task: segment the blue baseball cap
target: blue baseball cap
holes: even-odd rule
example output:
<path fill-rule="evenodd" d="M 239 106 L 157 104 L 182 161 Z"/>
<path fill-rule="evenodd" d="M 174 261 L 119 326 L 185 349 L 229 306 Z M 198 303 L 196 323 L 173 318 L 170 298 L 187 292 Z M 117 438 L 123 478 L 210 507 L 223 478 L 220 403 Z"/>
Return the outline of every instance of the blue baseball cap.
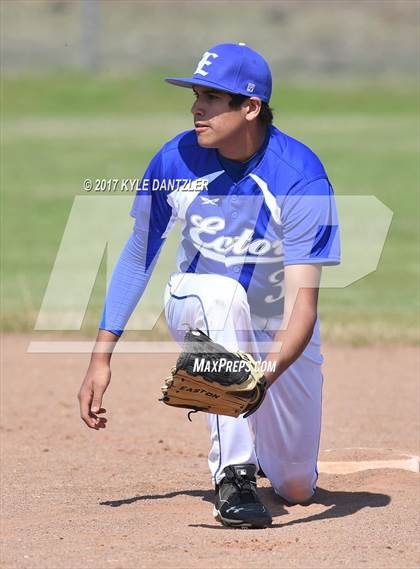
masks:
<path fill-rule="evenodd" d="M 194 85 L 205 86 L 230 93 L 257 97 L 266 102 L 270 100 L 272 88 L 272 78 L 269 65 L 261 55 L 243 43 L 222 43 L 214 46 L 204 53 L 192 77 L 188 78 L 169 77 L 165 78 L 167 82 L 178 86 L 190 88 Z"/>

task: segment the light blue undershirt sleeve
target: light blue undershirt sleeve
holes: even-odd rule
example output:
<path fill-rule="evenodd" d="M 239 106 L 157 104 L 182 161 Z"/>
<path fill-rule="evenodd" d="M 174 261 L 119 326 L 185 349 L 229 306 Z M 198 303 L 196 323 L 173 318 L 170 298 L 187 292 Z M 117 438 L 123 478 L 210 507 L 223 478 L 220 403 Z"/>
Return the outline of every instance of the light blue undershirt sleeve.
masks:
<path fill-rule="evenodd" d="M 123 333 L 126 324 L 139 301 L 147 285 L 157 260 L 159 251 L 163 241 L 160 237 L 141 231 L 135 231 L 131 235 L 123 249 L 115 266 L 109 286 L 99 327 L 103 330 L 107 330 L 119 336 Z M 146 265 L 147 249 L 155 251 L 152 259 L 148 259 L 148 266 Z"/>

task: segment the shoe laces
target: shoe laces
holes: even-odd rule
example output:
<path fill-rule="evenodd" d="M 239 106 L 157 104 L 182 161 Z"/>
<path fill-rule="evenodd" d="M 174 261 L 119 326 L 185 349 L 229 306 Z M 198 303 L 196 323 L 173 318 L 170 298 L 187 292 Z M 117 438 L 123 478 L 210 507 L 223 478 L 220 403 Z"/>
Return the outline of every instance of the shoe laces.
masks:
<path fill-rule="evenodd" d="M 248 493 L 250 500 L 255 500 L 256 496 L 255 482 L 244 476 L 236 472 L 233 468 L 231 470 L 230 468 L 225 470 L 225 477 L 227 482 L 233 484 L 240 493 L 244 498 Z"/>

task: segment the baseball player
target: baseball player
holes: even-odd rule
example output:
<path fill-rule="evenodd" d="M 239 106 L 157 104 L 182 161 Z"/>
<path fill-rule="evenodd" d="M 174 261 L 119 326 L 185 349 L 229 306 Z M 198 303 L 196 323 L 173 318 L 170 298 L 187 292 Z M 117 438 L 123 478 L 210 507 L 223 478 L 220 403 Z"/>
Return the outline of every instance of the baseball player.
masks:
<path fill-rule="evenodd" d="M 318 157 L 307 147 L 275 127 L 269 103 L 272 87 L 271 70 L 262 56 L 244 44 L 218 44 L 204 53 L 191 78 L 167 78 L 166 82 L 191 89 L 195 99 L 192 108 L 195 129 L 181 133 L 165 144 L 149 163 L 132 206 L 134 227 L 117 263 L 108 290 L 96 346 L 79 393 L 81 417 L 89 427 L 99 430 L 107 425 L 101 400 L 110 380 L 111 350 L 101 348 L 104 342 L 114 346 L 145 289 L 165 239 L 176 220 L 182 223 L 181 241 L 177 257 L 177 272 L 171 275 L 165 293 L 165 316 L 174 339 L 181 341 L 187 328 L 198 328 L 227 349 L 248 351 L 263 363 L 269 388 L 260 408 L 248 418 L 208 414 L 211 443 L 208 461 L 215 489 L 214 517 L 225 525 L 235 527 L 269 527 L 272 516 L 259 499 L 256 489 L 256 473 L 267 476 L 275 492 L 290 504 L 307 502 L 313 495 L 317 479 L 317 458 L 320 438 L 322 377 L 317 299 L 322 266 L 340 263 L 339 231 L 332 187 Z"/>

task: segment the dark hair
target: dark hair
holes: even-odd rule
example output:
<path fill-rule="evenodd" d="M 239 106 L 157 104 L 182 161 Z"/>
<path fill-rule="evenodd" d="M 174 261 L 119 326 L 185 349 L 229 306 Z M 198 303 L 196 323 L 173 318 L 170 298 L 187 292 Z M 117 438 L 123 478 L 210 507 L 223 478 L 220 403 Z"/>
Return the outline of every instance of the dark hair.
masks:
<path fill-rule="evenodd" d="M 264 125 L 267 126 L 272 124 L 273 120 L 273 110 L 267 102 L 262 101 L 261 105 L 261 109 L 257 119 Z M 236 109 L 240 107 L 244 101 L 250 97 L 240 94 L 231 95 L 231 99 L 229 102 L 229 106 L 234 109 Z"/>

